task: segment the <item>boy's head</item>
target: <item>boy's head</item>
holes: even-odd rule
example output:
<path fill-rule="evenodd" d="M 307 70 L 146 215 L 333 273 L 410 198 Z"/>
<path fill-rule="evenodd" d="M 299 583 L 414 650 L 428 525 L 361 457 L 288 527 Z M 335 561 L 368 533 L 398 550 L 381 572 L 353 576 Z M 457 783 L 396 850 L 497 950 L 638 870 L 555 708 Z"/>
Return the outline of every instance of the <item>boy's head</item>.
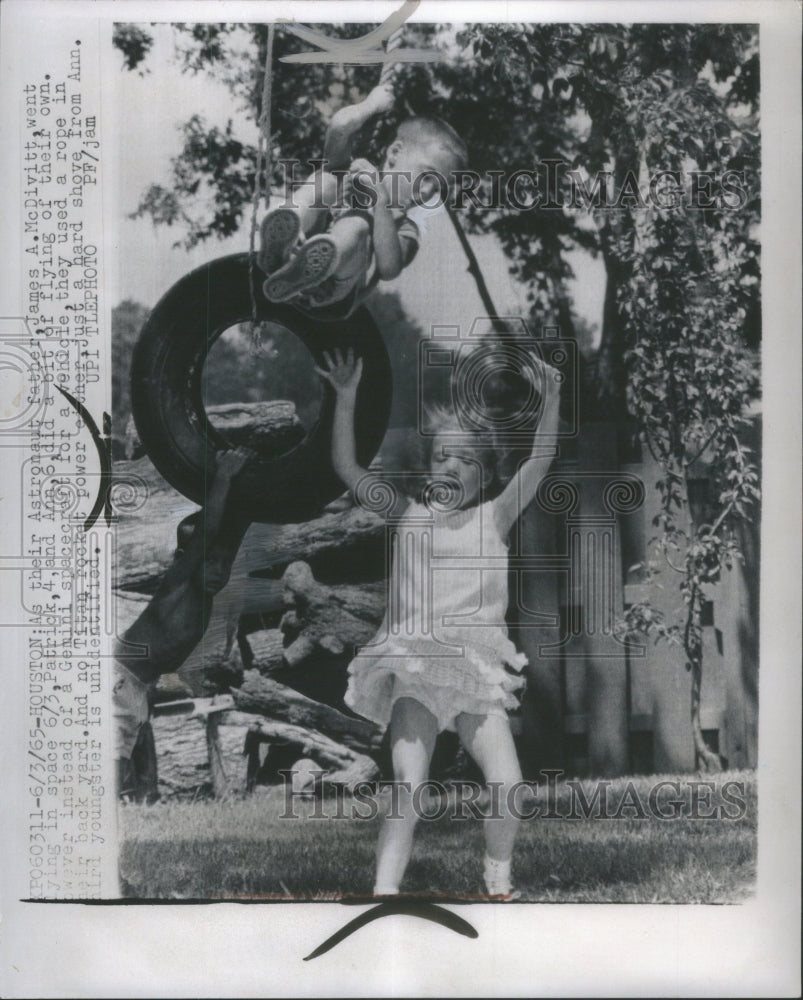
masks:
<path fill-rule="evenodd" d="M 437 175 L 442 175 L 451 187 L 453 171 L 465 169 L 467 162 L 467 147 L 455 130 L 445 122 L 435 117 L 416 116 L 401 122 L 386 154 L 384 170 L 410 175 L 409 179 L 401 175 L 398 182 L 399 200 L 404 207 L 414 202 L 425 203 L 439 193 L 441 200 L 445 200 L 447 191 L 440 191 L 440 184 Z"/>

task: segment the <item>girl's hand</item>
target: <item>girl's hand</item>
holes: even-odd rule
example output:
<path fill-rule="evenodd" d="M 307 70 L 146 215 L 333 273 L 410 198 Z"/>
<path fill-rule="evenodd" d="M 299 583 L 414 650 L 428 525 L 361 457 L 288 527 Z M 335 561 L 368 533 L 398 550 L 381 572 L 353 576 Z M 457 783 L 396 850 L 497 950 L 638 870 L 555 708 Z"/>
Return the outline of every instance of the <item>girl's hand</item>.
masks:
<path fill-rule="evenodd" d="M 330 383 L 338 395 L 355 394 L 360 381 L 363 367 L 363 360 L 359 357 L 355 360 L 353 348 L 349 347 L 344 358 L 339 349 L 335 349 L 330 357 L 329 351 L 323 353 L 326 369 L 315 368 L 316 372 L 324 379 Z"/>
<path fill-rule="evenodd" d="M 544 362 L 541 358 L 535 356 L 531 359 L 532 367 L 525 367 L 524 374 L 543 397 L 545 406 L 558 404 L 564 376 L 558 370 Z"/>

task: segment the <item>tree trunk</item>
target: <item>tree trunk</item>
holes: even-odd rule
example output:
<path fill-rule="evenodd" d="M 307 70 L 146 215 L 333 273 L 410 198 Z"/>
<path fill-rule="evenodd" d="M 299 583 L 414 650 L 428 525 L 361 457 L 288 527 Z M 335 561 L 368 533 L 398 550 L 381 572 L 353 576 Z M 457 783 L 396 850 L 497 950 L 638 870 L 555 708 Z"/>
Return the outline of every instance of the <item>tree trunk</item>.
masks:
<path fill-rule="evenodd" d="M 605 225 L 600 232 L 600 239 L 606 271 L 606 284 L 600 345 L 596 359 L 596 392 L 584 401 L 588 412 L 581 415 L 581 420 L 621 422 L 627 420 L 626 389 L 627 380 L 623 357 L 626 346 L 624 326 L 619 310 L 619 292 L 631 277 L 632 265 L 622 243 L 632 250 L 638 226 L 638 217 L 634 211 L 605 212 Z M 614 191 L 619 192 L 630 174 L 640 175 L 641 163 L 632 153 L 630 159 L 618 158 L 614 166 Z"/>
<path fill-rule="evenodd" d="M 700 660 L 692 664 L 691 718 L 695 755 L 695 765 L 697 769 L 706 773 L 719 773 L 722 769 L 722 761 L 720 756 L 709 748 L 705 742 L 701 726 L 700 709 L 700 696 L 702 681 L 702 662 Z"/>
<path fill-rule="evenodd" d="M 584 409 L 580 419 L 584 421 L 621 421 L 627 419 L 626 395 L 626 375 L 623 357 L 625 346 L 622 321 L 619 315 L 618 296 L 619 288 L 629 279 L 630 265 L 621 261 L 616 254 L 603 248 L 603 256 L 606 268 L 606 284 L 603 308 L 602 333 L 596 360 L 596 399 L 587 398 L 582 401 Z"/>
<path fill-rule="evenodd" d="M 703 736 L 700 711 L 703 669 L 703 656 L 701 614 L 701 595 L 695 587 L 690 596 L 689 610 L 685 633 L 684 646 L 691 674 L 691 722 L 695 756 L 695 768 L 706 773 L 719 773 L 722 769 L 722 761 L 719 755 L 708 747 Z"/>

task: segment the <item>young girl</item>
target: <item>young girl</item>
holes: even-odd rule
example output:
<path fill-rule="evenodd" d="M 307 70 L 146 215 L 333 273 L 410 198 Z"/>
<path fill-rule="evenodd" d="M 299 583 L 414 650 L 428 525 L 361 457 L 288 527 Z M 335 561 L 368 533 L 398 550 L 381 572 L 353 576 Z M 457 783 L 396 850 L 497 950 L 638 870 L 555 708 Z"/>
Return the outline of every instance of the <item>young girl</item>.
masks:
<path fill-rule="evenodd" d="M 437 733 L 452 728 L 482 770 L 486 781 L 499 788 L 497 807 L 485 821 L 485 886 L 492 897 L 512 898 L 511 857 L 517 826 L 505 792 L 522 777 L 506 712 L 517 705 L 515 693 L 524 683 L 505 666 L 521 671 L 525 662 L 508 637 L 504 626 L 507 606 L 507 536 L 523 509 L 530 503 L 552 460 L 533 453 L 494 501 L 482 502 L 494 471 L 487 446 L 476 447 L 452 420 L 452 426 L 441 426 L 433 439 L 426 503 L 411 503 L 400 522 L 391 576 L 389 613 L 377 640 L 351 662 L 346 702 L 361 714 L 382 724 L 390 723 L 392 760 L 399 793 L 398 818 L 384 820 L 377 851 L 376 895 L 396 894 L 410 857 L 416 816 L 413 806 L 415 789 L 426 781 Z M 331 455 L 335 470 L 355 496 L 369 496 L 372 476 L 356 463 L 353 410 L 363 364 L 350 352 L 326 357 L 327 371 L 319 371 L 337 393 Z M 534 358 L 544 391 L 538 445 L 558 432 L 559 374 Z"/>

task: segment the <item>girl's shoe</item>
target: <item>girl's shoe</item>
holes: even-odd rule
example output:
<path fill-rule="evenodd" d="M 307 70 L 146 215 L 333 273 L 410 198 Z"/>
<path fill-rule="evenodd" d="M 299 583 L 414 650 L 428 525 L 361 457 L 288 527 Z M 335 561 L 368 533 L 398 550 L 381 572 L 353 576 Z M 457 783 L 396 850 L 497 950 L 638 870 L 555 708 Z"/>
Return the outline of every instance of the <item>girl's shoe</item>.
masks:
<path fill-rule="evenodd" d="M 521 892 L 512 888 L 511 884 L 497 884 L 485 882 L 488 897 L 491 901 L 510 902 L 521 899 Z"/>
<path fill-rule="evenodd" d="M 288 208 L 277 208 L 267 213 L 261 225 L 261 244 L 257 259 L 257 263 L 261 270 L 269 275 L 278 270 L 287 262 L 288 254 L 299 238 L 301 226 L 298 213 Z"/>
<path fill-rule="evenodd" d="M 336 268 L 339 261 L 339 254 L 335 242 L 327 235 L 323 234 L 313 237 L 303 244 L 287 263 L 267 279 L 263 285 L 264 294 L 270 301 L 277 302 L 286 301 L 299 293 L 316 286 L 330 276 Z"/>
<path fill-rule="evenodd" d="M 504 901 L 511 901 L 520 898 L 520 893 L 512 889 L 511 878 L 511 860 L 501 861 L 491 858 L 486 854 L 484 861 L 484 882 L 489 896 L 495 900 Z"/>

